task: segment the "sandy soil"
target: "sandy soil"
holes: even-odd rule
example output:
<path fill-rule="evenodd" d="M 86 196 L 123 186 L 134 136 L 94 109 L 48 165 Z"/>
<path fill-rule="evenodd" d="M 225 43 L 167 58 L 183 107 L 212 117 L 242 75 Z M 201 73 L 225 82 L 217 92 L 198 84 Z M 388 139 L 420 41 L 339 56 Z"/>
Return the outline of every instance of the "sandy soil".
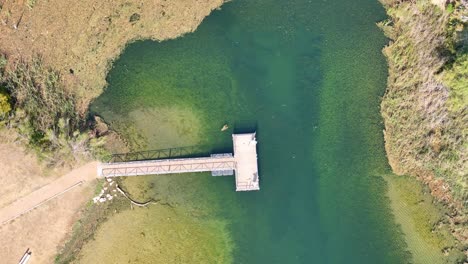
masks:
<path fill-rule="evenodd" d="M 87 0 L 75 1 L 53 0 L 42 1 L 6 0 L 0 0 L 0 52 L 4 52 L 12 59 L 22 56 L 27 58 L 34 54 L 40 54 L 48 65 L 59 71 L 67 88 L 75 92 L 80 98 L 80 110 L 85 111 L 90 100 L 99 95 L 106 84 L 105 78 L 111 61 L 117 57 L 128 42 L 138 39 L 147 39 L 162 40 L 175 38 L 185 33 L 194 31 L 204 18 L 214 9 L 220 6 L 225 0 L 174 0 L 170 1 L 162 0 L 147 1 L 141 0 L 130 1 L 124 0 L 105 0 L 101 1 Z"/>
<path fill-rule="evenodd" d="M 71 173 L 60 178 L 61 170 L 50 171 L 41 166 L 35 155 L 27 153 L 20 143 L 15 143 L 13 131 L 1 130 L 0 138 L 0 218 L 8 218 L 8 216 L 20 213 L 40 202 L 46 196 L 52 195 L 61 191 L 76 181 L 84 180 L 88 181 L 53 200 L 47 202 L 37 208 L 7 224 L 0 225 L 0 263 L 17 263 L 26 249 L 30 248 L 33 253 L 32 259 L 33 263 L 52 263 L 58 247 L 66 238 L 74 222 L 78 219 L 80 209 L 92 196 L 94 189 L 93 182 L 88 180 L 96 176 L 95 163 L 88 164 L 75 170 Z M 10 206 L 18 200 L 23 202 L 12 211 Z M 45 187 L 47 192 L 42 191 Z"/>

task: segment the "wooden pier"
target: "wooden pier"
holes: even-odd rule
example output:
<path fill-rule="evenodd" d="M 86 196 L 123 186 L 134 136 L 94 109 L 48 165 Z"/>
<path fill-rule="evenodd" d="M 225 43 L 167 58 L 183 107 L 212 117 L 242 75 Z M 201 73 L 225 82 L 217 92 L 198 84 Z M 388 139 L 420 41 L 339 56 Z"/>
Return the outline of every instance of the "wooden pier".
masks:
<path fill-rule="evenodd" d="M 98 177 L 112 177 L 131 176 L 150 175 L 173 174 L 193 172 L 212 172 L 212 176 L 223 176 L 232 175 L 235 171 L 236 185 L 236 191 L 246 191 L 259 190 L 259 182 L 256 145 L 255 133 L 247 134 L 233 134 L 234 156 L 230 153 L 217 154 L 213 154 L 209 157 L 173 159 L 162 159 L 137 161 L 101 163 L 98 167 Z"/>

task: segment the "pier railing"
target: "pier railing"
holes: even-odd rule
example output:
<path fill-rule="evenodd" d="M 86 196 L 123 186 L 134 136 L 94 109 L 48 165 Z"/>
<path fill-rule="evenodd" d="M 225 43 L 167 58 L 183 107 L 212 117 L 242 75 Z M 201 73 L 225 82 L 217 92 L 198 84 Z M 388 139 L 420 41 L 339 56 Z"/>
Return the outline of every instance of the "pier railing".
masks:
<path fill-rule="evenodd" d="M 103 159 L 103 162 L 110 163 L 122 162 L 135 161 L 156 160 L 160 159 L 179 158 L 200 157 L 209 155 L 210 153 L 208 146 L 201 145 L 199 146 L 193 146 L 173 148 L 143 151 L 124 153 L 113 154 Z"/>
<path fill-rule="evenodd" d="M 173 163 L 164 161 L 162 163 L 152 162 L 131 163 L 127 165 L 119 164 L 113 164 L 118 166 L 109 167 L 101 167 L 99 176 L 104 177 L 133 176 L 168 174 L 174 174 L 192 172 L 210 172 L 216 171 L 225 172 L 229 171 L 233 172 L 235 169 L 235 162 L 233 158 L 224 159 L 208 158 L 204 159 L 202 158 L 196 159 L 180 159 Z M 112 164 L 108 165 L 112 166 Z M 232 173 L 228 175 L 234 174 Z"/>

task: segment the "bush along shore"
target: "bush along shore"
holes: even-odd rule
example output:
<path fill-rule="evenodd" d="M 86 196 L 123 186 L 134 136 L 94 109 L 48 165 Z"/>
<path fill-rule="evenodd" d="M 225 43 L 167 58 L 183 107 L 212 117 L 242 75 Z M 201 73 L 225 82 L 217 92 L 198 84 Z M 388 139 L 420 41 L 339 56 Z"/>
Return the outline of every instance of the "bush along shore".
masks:
<path fill-rule="evenodd" d="M 449 210 L 431 230 L 437 232 L 437 226 L 448 226 L 452 234 L 460 243 L 460 250 L 468 254 L 468 180 L 467 152 L 468 124 L 468 38 L 467 25 L 468 17 L 466 1 L 432 1 L 419 0 L 413 1 L 381 0 L 390 18 L 378 24 L 391 41 L 383 50 L 389 66 L 388 86 L 381 105 L 381 110 L 385 125 L 385 146 L 390 165 L 396 174 L 415 176 L 429 187 L 430 193 L 440 202 Z"/>
<path fill-rule="evenodd" d="M 94 119 L 90 120 L 83 114 L 79 113 L 76 107 L 76 97 L 65 89 L 57 72 L 44 65 L 41 58 L 37 56 L 28 61 L 23 59 L 12 62 L 7 65 L 7 60 L 4 55 L 0 55 L 0 121 L 2 126 L 15 130 L 18 135 L 18 139 L 23 141 L 49 166 L 71 166 L 91 158 L 100 158 L 108 154 L 103 148 L 105 141 L 105 136 L 99 137 L 95 126 Z"/>

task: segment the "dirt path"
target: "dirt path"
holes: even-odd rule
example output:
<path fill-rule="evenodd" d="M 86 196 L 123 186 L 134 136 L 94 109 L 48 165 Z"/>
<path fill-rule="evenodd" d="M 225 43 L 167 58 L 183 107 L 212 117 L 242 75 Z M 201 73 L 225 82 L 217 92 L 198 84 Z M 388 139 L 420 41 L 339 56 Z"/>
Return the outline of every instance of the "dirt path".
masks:
<path fill-rule="evenodd" d="M 85 182 L 96 179 L 97 174 L 96 174 L 98 162 L 92 162 L 78 168 L 63 176 L 24 197 L 17 200 L 5 207 L 0 209 L 0 221 L 1 225 L 5 224 L 43 204 L 51 199 L 56 198 L 67 191 Z"/>
<path fill-rule="evenodd" d="M 68 173 L 66 171 L 57 169 L 51 170 L 43 167 L 34 154 L 30 153 L 16 140 L 17 136 L 14 132 L 5 129 L 0 131 L 0 223 L 24 212 L 38 204 L 42 205 L 5 224 L 0 224 L 0 263 L 13 264 L 17 263 L 27 248 L 31 248 L 32 254 L 31 263 L 53 263 L 58 249 L 72 229 L 73 224 L 78 220 L 81 208 L 91 199 L 94 189 L 94 181 L 90 180 L 96 177 L 96 163 L 89 163 Z M 84 182 L 53 199 L 47 200 L 80 181 Z"/>

